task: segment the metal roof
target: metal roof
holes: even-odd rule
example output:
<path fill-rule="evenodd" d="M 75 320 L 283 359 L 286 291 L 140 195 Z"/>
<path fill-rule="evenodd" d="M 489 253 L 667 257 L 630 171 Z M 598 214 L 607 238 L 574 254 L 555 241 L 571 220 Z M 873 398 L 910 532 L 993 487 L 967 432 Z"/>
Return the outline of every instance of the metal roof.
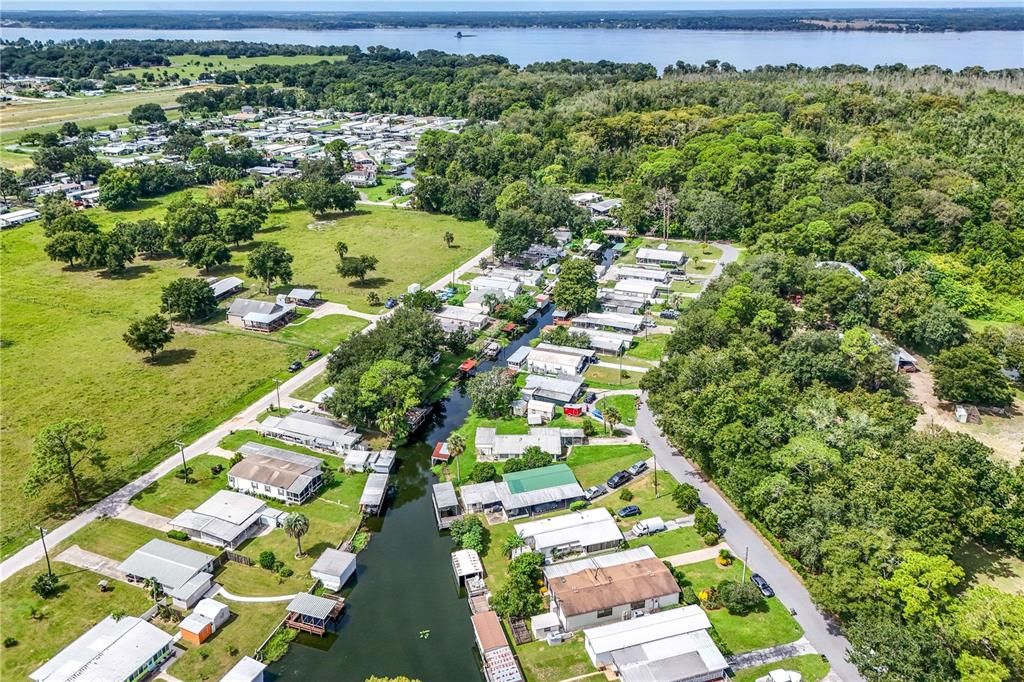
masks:
<path fill-rule="evenodd" d="M 369 475 L 359 502 L 360 506 L 378 506 L 382 503 L 386 490 L 388 482 L 388 475 L 383 473 L 371 473 Z"/>
<path fill-rule="evenodd" d="M 581 376 L 561 374 L 553 377 L 549 376 L 528 375 L 524 390 L 524 394 L 534 397 L 539 396 L 567 402 L 577 395 L 585 381 Z"/>
<path fill-rule="evenodd" d="M 637 260 L 651 260 L 672 263 L 681 263 L 686 257 L 685 252 L 666 249 L 647 248 L 645 247 L 637 250 L 636 254 Z"/>
<path fill-rule="evenodd" d="M 126 616 L 117 620 L 108 615 L 43 665 L 30 674 L 30 678 L 38 682 L 105 682 L 129 679 L 153 657 L 172 643 L 172 636 L 147 622 L 134 616 Z"/>
<path fill-rule="evenodd" d="M 543 572 L 546 579 L 552 579 L 589 569 L 597 569 L 645 559 L 656 558 L 655 553 L 648 545 L 609 554 L 601 554 L 571 561 L 544 566 Z"/>
<path fill-rule="evenodd" d="M 306 288 L 293 288 L 287 296 L 289 298 L 301 300 L 312 300 L 317 294 L 319 290 Z"/>
<path fill-rule="evenodd" d="M 544 552 L 549 549 L 571 545 L 589 546 L 622 540 L 622 534 L 608 510 L 602 507 L 567 514 L 515 525 L 515 532 L 524 539 L 532 539 L 534 549 Z"/>
<path fill-rule="evenodd" d="M 674 609 L 663 611 L 640 618 L 589 628 L 584 631 L 588 648 L 597 655 L 648 643 L 682 634 L 711 629 L 711 624 L 706 614 L 699 606 L 689 605 Z"/>
<path fill-rule="evenodd" d="M 323 460 L 316 457 L 299 453 L 285 449 L 267 445 L 260 443 L 249 441 L 236 450 L 244 456 L 253 455 L 260 455 L 265 457 L 269 457 L 288 462 L 300 464 L 310 468 L 320 468 L 323 464 Z"/>
<path fill-rule="evenodd" d="M 451 482 L 443 482 L 433 485 L 433 495 L 438 508 L 444 509 L 445 508 L 456 507 L 459 505 L 454 486 Z"/>
<path fill-rule="evenodd" d="M 337 605 L 337 601 L 302 592 L 295 595 L 288 605 L 287 611 L 296 613 L 318 619 L 326 619 Z"/>
<path fill-rule="evenodd" d="M 470 549 L 461 549 L 456 551 L 452 555 L 452 559 L 453 569 L 457 577 L 461 578 L 474 575 L 482 575 L 484 571 L 483 566 L 478 553 L 474 550 Z"/>
<path fill-rule="evenodd" d="M 502 481 L 507 484 L 510 492 L 514 494 L 534 491 L 546 488 L 577 483 L 576 479 L 571 469 L 565 464 L 555 464 L 530 470 L 505 474 Z"/>
<path fill-rule="evenodd" d="M 215 517 L 235 525 L 240 525 L 267 506 L 263 501 L 251 496 L 224 490 L 217 492 L 195 509 L 196 513 Z"/>
<path fill-rule="evenodd" d="M 331 548 L 326 548 L 310 569 L 311 573 L 321 573 L 338 577 L 345 576 L 356 563 L 357 558 L 355 554 L 350 552 L 346 552 Z"/>
<path fill-rule="evenodd" d="M 214 282 L 209 285 L 215 297 L 219 297 L 224 295 L 239 287 L 243 286 L 244 281 L 237 277 L 227 277 Z"/>
<path fill-rule="evenodd" d="M 133 552 L 117 569 L 127 574 L 146 578 L 155 577 L 165 589 L 174 590 L 185 584 L 197 574 L 203 571 L 215 557 L 209 554 L 160 539 L 153 539 Z"/>
<path fill-rule="evenodd" d="M 463 485 L 461 489 L 462 498 L 467 506 L 486 505 L 493 504 L 500 501 L 497 489 L 497 484 L 492 481 L 483 483 Z"/>
<path fill-rule="evenodd" d="M 266 667 L 266 665 L 248 656 L 244 656 L 224 677 L 221 678 L 220 682 L 252 682 L 256 679 L 260 679 Z"/>

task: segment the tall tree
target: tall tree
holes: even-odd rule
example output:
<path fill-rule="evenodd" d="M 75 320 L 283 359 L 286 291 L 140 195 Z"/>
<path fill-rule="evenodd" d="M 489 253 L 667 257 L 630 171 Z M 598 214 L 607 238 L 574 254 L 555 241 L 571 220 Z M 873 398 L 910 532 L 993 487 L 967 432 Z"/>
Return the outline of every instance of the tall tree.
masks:
<path fill-rule="evenodd" d="M 294 257 L 285 249 L 276 242 L 260 242 L 250 254 L 245 269 L 246 275 L 257 278 L 264 282 L 266 294 L 270 294 L 272 281 L 277 280 L 283 283 L 289 282 L 293 275 L 291 264 Z"/>
<path fill-rule="evenodd" d="M 146 317 L 132 321 L 127 331 L 123 336 L 124 341 L 134 351 L 148 353 L 150 361 L 174 338 L 174 330 L 169 324 L 167 319 L 157 313 Z"/>
<path fill-rule="evenodd" d="M 81 506 L 83 499 L 81 488 L 81 467 L 88 465 L 100 470 L 104 470 L 107 457 L 99 448 L 99 444 L 107 435 L 101 425 L 90 424 L 84 420 L 66 419 L 61 422 L 44 427 L 36 437 L 33 450 L 33 461 L 25 483 L 25 493 L 30 496 L 49 485 L 63 485 L 72 496 L 76 506 Z"/>
<path fill-rule="evenodd" d="M 182 251 L 187 264 L 200 268 L 204 272 L 231 261 L 231 252 L 223 241 L 211 235 L 203 234 L 194 238 L 184 245 Z"/>
<path fill-rule="evenodd" d="M 578 314 L 588 311 L 597 299 L 598 284 L 593 263 L 585 259 L 570 258 L 562 262 L 558 280 L 551 295 L 557 306 L 573 314 Z"/>
<path fill-rule="evenodd" d="M 295 556 L 296 559 L 301 559 L 304 555 L 301 542 L 302 537 L 309 531 L 309 519 L 303 514 L 299 512 L 293 512 L 286 515 L 283 525 L 283 529 L 286 535 L 295 539 L 297 544 L 297 548 Z"/>
<path fill-rule="evenodd" d="M 164 287 L 161 294 L 161 311 L 189 321 L 199 320 L 210 316 L 217 309 L 217 303 L 212 290 L 207 282 L 199 278 L 182 277 L 174 280 Z"/>
<path fill-rule="evenodd" d="M 337 266 L 337 270 L 340 275 L 347 278 L 358 278 L 360 283 L 365 283 L 366 275 L 375 270 L 378 260 L 375 256 L 367 255 L 363 254 L 355 257 L 343 257 Z"/>
<path fill-rule="evenodd" d="M 996 406 L 1006 406 L 1012 402 L 1012 393 L 1007 380 L 1001 371 L 1000 363 L 987 349 L 978 344 L 968 343 L 940 353 L 934 364 L 935 391 L 938 398 L 946 401 Z"/>

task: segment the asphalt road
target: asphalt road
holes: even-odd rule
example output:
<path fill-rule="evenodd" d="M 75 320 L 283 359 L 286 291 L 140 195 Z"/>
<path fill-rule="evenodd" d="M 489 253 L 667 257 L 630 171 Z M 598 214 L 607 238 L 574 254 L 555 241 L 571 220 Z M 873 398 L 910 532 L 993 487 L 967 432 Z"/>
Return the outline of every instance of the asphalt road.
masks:
<path fill-rule="evenodd" d="M 796 619 L 804 630 L 807 639 L 817 651 L 827 656 L 834 674 L 846 682 L 856 682 L 864 680 L 855 667 L 846 660 L 846 653 L 850 645 L 836 623 L 828 618 L 816 608 L 805 586 L 789 565 L 776 555 L 768 543 L 718 491 L 704 480 L 685 456 L 673 455 L 674 450 L 663 436 L 645 399 L 638 413 L 635 433 L 647 441 L 657 460 L 658 467 L 670 473 L 677 481 L 689 483 L 697 488 L 704 503 L 718 515 L 725 540 L 740 558 L 749 551 L 748 560 L 750 567 L 768 581 L 783 604 L 796 611 Z"/>

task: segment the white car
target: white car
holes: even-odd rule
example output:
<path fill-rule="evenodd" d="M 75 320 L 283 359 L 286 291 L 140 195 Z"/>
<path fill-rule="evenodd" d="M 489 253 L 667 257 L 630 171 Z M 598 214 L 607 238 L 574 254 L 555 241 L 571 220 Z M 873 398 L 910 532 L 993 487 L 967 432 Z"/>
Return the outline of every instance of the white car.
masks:
<path fill-rule="evenodd" d="M 793 671 L 789 671 L 782 669 L 775 669 L 777 670 L 770 671 L 768 675 L 756 679 L 756 682 L 802 682 L 802 677 L 801 673 Z"/>
<path fill-rule="evenodd" d="M 635 537 L 642 537 L 666 530 L 666 523 L 659 517 L 655 517 L 643 520 L 636 523 L 631 529 Z"/>
<path fill-rule="evenodd" d="M 300 402 L 296 402 L 291 404 L 291 410 L 304 413 L 309 412 L 310 408 L 306 405 Z"/>

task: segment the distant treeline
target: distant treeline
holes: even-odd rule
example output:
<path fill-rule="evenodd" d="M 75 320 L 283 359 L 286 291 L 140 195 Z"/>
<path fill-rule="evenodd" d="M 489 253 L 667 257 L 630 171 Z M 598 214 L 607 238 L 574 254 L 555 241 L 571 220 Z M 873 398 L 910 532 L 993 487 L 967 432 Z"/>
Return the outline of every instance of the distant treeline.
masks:
<path fill-rule="evenodd" d="M 1024 30 L 1024 7 L 995 8 L 896 8 L 698 11 L 573 11 L 525 12 L 367 12 L 310 13 L 304 12 L 248 13 L 131 11 L 75 12 L 26 10 L 5 12 L 3 24 L 9 26 L 68 29 L 170 29 L 178 30 L 272 28 L 318 30 L 338 30 L 386 27 L 422 28 L 426 27 L 517 28 L 545 27 L 576 28 L 651 28 L 697 30 L 747 30 L 792 31 L 846 30 L 924 32 L 1001 30 Z"/>

